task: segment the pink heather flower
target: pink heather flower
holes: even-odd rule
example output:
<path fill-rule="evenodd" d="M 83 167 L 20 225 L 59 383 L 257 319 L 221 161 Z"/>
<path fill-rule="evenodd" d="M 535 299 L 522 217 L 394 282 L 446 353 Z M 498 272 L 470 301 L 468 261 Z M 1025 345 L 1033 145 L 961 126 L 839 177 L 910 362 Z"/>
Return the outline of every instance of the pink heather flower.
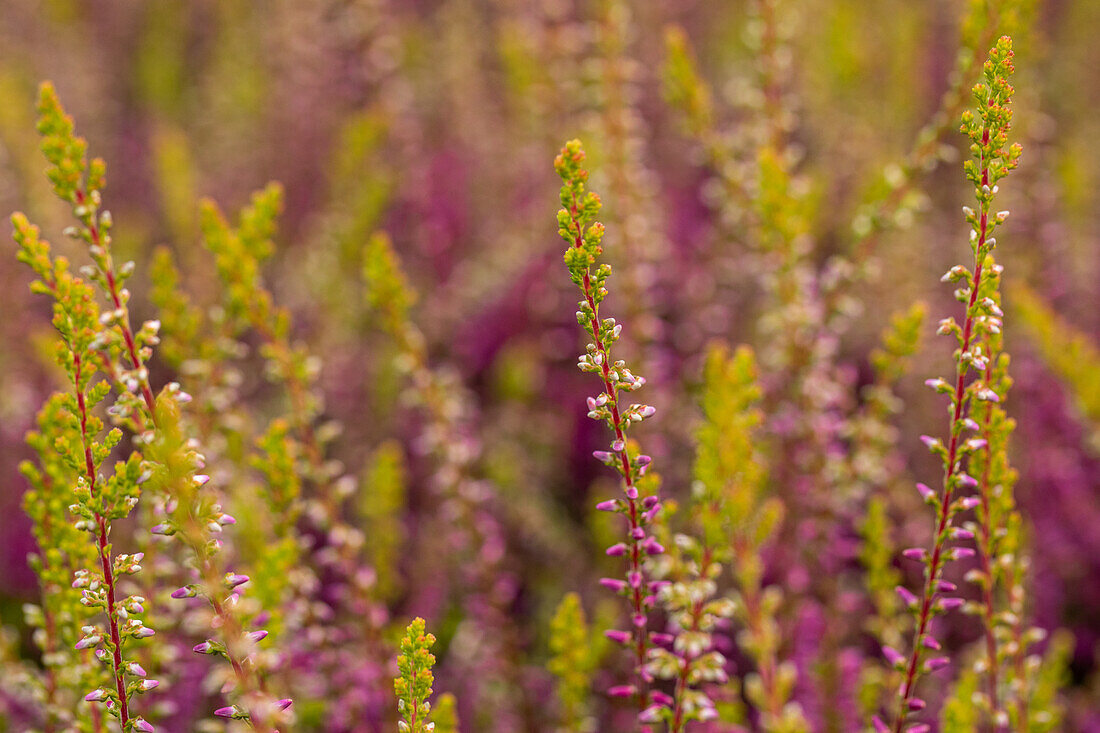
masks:
<path fill-rule="evenodd" d="M 979 485 L 976 479 L 965 473 L 958 473 L 957 478 L 958 483 L 961 487 L 968 488 L 975 488 Z"/>
<path fill-rule="evenodd" d="M 920 438 L 921 442 L 929 449 L 931 450 L 937 447 L 942 446 L 942 442 L 937 438 L 930 436 L 926 435 L 922 435 Z"/>
<path fill-rule="evenodd" d="M 154 726 L 149 723 L 142 718 L 136 718 L 133 723 L 132 729 L 141 733 L 154 733 L 155 729 Z"/>
<path fill-rule="evenodd" d="M 608 500 L 598 503 L 595 507 L 600 511 L 608 511 L 606 512 L 615 511 L 618 509 L 618 501 L 613 499 L 612 500 Z"/>
<path fill-rule="evenodd" d="M 227 706 L 225 707 L 219 708 L 214 711 L 214 716 L 225 718 L 232 718 L 239 710 L 234 706 Z"/>
<path fill-rule="evenodd" d="M 606 550 L 606 554 L 609 556 L 616 557 L 623 556 L 627 549 L 625 543 L 618 543 L 613 545 Z"/>
<path fill-rule="evenodd" d="M 107 693 L 103 688 L 98 688 L 85 696 L 84 700 L 88 702 L 98 702 L 107 698 Z"/>
<path fill-rule="evenodd" d="M 632 638 L 631 634 L 625 631 L 611 629 L 604 632 L 605 636 L 612 641 L 625 645 L 629 643 Z"/>
<path fill-rule="evenodd" d="M 659 705 L 668 707 L 674 703 L 674 699 L 667 694 L 658 690 L 652 692 L 652 700 Z"/>
<path fill-rule="evenodd" d="M 91 635 L 83 638 L 74 645 L 74 649 L 79 650 L 90 648 L 100 643 L 101 637 L 97 635 Z"/>
<path fill-rule="evenodd" d="M 608 689 L 608 694 L 613 697 L 619 697 L 624 698 L 633 696 L 636 692 L 636 687 L 633 685 L 617 685 L 619 686 L 614 686 Z"/>
<path fill-rule="evenodd" d="M 241 574 L 226 573 L 225 582 L 228 587 L 233 588 L 246 583 L 250 580 L 249 576 Z"/>
<path fill-rule="evenodd" d="M 890 664 L 897 666 L 905 663 L 906 660 L 904 656 L 900 654 L 897 650 L 889 646 L 883 646 L 882 650 L 885 657 Z"/>
<path fill-rule="evenodd" d="M 923 548 L 914 547 L 903 550 L 902 556 L 908 559 L 916 561 L 924 561 L 927 557 L 927 551 Z"/>
<path fill-rule="evenodd" d="M 928 660 L 925 664 L 929 672 L 934 672 L 949 665 L 949 659 L 946 657 L 936 657 Z"/>
<path fill-rule="evenodd" d="M 916 596 L 913 593 L 903 586 L 899 585 L 895 589 L 902 602 L 909 606 L 916 604 L 918 600 Z"/>
<path fill-rule="evenodd" d="M 598 581 L 600 585 L 616 593 L 623 592 L 627 586 L 626 582 L 620 579 L 608 578 L 602 578 Z"/>

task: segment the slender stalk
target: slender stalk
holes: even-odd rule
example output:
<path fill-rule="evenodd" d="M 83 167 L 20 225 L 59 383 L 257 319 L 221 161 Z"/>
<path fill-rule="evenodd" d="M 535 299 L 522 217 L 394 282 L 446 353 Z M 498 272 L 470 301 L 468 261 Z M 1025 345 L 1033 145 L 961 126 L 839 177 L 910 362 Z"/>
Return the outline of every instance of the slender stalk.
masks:
<path fill-rule="evenodd" d="M 633 482 L 630 457 L 617 400 L 611 399 L 609 406 L 615 439 L 623 444 L 619 454 L 628 505 L 630 571 L 637 574 L 642 578 L 641 582 L 632 584 L 630 598 L 634 615 L 634 651 L 640 681 L 644 683 L 644 677 L 641 673 L 645 665 L 648 635 L 644 624 L 639 625 L 635 619 L 647 615 L 643 603 L 642 542 L 637 536 L 640 531 L 638 502 L 636 498 L 637 492 Z M 597 353 L 603 355 L 601 373 L 606 394 L 613 397 L 617 392 L 610 375 L 610 355 L 599 334 L 598 306 L 595 297 L 590 274 L 586 271 L 583 277 L 582 291 L 594 315 L 589 328 Z M 639 684 L 637 698 L 639 711 L 645 710 L 649 704 L 648 685 Z M 577 198 L 574 193 L 570 213 L 579 233 L 581 228 Z M 583 234 L 577 234 L 573 246 L 580 250 L 583 246 Z"/>
<path fill-rule="evenodd" d="M 954 590 L 954 585 L 940 581 L 945 561 L 975 553 L 971 550 L 945 548 L 948 539 L 974 537 L 971 532 L 951 527 L 951 520 L 958 510 L 980 505 L 981 497 L 954 503 L 956 490 L 965 487 L 979 488 L 979 481 L 962 471 L 962 459 L 987 446 L 987 441 L 960 443 L 964 429 L 982 429 L 967 414 L 971 400 L 999 401 L 1000 397 L 983 382 L 992 357 L 977 346 L 977 324 L 987 327 L 988 319 L 1003 316 L 993 299 L 980 296 L 986 260 L 996 243 L 990 233 L 1007 218 L 1007 212 L 1000 212 L 991 221 L 990 206 L 999 180 L 1016 166 L 1021 150 L 1018 144 L 1005 148 L 1012 114 L 1008 107 L 1013 91 L 1006 78 L 1013 72 L 1011 39 L 1003 36 L 991 51 L 983 71 L 987 83 L 977 85 L 974 91 L 979 103 L 978 115 L 963 113 L 963 130 L 971 138 L 973 159 L 964 165 L 969 180 L 974 184 L 980 211 L 976 214 L 968 206 L 963 210 L 972 226 L 973 274 L 960 265 L 948 272 L 944 280 L 965 281 L 969 289 L 956 294 L 966 305 L 965 319 L 961 329 L 951 318 L 941 322 L 940 333 L 954 333 L 960 347 L 955 355 L 956 373 L 953 387 L 941 379 L 927 382 L 938 392 L 951 394 L 952 404 L 947 448 L 941 441 L 925 437 L 926 445 L 941 457 L 944 466 L 943 487 L 938 498 L 929 488 L 920 486 L 928 501 L 938 508 L 931 557 L 922 549 L 907 551 L 927 560 L 924 589 L 919 601 L 903 588 L 899 592 L 910 598 L 910 605 L 919 605 L 911 653 L 905 665 L 894 726 L 895 733 L 901 733 L 909 711 L 924 709 L 924 702 L 913 695 L 924 648 L 939 649 L 939 644 L 927 634 L 934 613 L 963 604 L 961 598 L 947 599 L 936 606 L 940 592 Z M 968 385 L 966 378 L 972 368 L 980 373 L 977 381 Z M 945 658 L 928 663 L 926 672 L 947 662 Z M 884 650 L 900 664 L 904 658 L 894 650 Z"/>
<path fill-rule="evenodd" d="M 108 541 L 109 529 L 107 521 L 98 510 L 95 515 L 97 545 L 102 572 L 107 590 L 107 612 L 112 648 L 112 673 L 118 697 L 120 721 L 124 731 L 129 724 L 130 718 L 121 650 L 121 644 L 115 594 L 115 581 L 110 546 Z M 92 448 L 87 439 L 88 410 L 83 386 L 83 366 L 80 354 L 73 350 L 74 379 L 84 459 L 85 477 L 88 482 L 90 494 L 94 500 L 97 493 L 97 473 L 92 452 Z"/>
<path fill-rule="evenodd" d="M 129 311 L 122 300 L 116 274 L 108 245 L 102 239 L 94 214 L 87 217 L 84 223 L 88 231 L 92 246 L 98 248 L 105 253 L 101 262 L 96 258 L 106 282 L 108 294 L 115 309 L 122 312 L 122 316 L 116 323 L 123 337 L 129 359 L 137 377 L 141 394 L 150 415 L 155 415 L 155 399 L 150 386 L 147 369 L 143 365 L 130 323 Z M 75 193 L 77 207 L 86 207 L 89 203 L 87 195 L 82 188 L 78 188 Z"/>

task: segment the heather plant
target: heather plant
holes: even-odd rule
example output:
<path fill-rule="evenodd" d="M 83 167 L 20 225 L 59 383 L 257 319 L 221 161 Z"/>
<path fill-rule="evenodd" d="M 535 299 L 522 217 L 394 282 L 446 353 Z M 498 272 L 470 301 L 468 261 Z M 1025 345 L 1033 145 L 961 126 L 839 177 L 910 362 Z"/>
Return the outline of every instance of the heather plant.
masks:
<path fill-rule="evenodd" d="M 612 360 L 611 345 L 620 337 L 623 328 L 612 318 L 600 319 L 599 306 L 608 294 L 605 286 L 612 268 L 605 263 L 592 270 L 602 252 L 603 225 L 594 219 L 601 206 L 599 196 L 586 189 L 587 171 L 581 167 L 585 155 L 578 140 L 568 142 L 555 161 L 555 169 L 563 180 L 558 217 L 559 234 L 570 244 L 564 258 L 572 281 L 579 287 L 583 299 L 578 303 L 577 322 L 591 339 L 577 363 L 581 370 L 599 375 L 604 391 L 588 400 L 589 418 L 607 423 L 613 435 L 609 451 L 596 451 L 595 458 L 616 470 L 622 478 L 625 499 L 616 498 L 601 502 L 599 509 L 624 515 L 628 525 L 626 541 L 608 547 L 608 555 L 626 558 L 625 579 L 605 578 L 601 584 L 628 599 L 631 631 L 614 629 L 606 632 L 608 638 L 630 648 L 635 668 L 634 683 L 611 688 L 614 696 L 636 698 L 643 720 L 657 719 L 662 703 L 670 702 L 665 695 L 653 710 L 650 706 L 648 659 L 650 640 L 647 627 L 659 582 L 647 578 L 644 559 L 664 553 L 664 549 L 647 528 L 661 507 L 656 493 L 642 494 L 647 482 L 642 481 L 652 459 L 631 448 L 627 441 L 628 427 L 656 414 L 652 405 L 620 403 L 621 393 L 631 393 L 645 384 L 645 378 L 633 374 L 622 360 Z"/>
<path fill-rule="evenodd" d="M 1008 388 L 1005 374 L 1007 359 L 999 352 L 1003 313 L 998 303 L 996 285 L 1000 270 L 990 256 L 996 242 L 993 232 L 1008 218 L 1008 211 L 990 212 L 999 181 L 1015 168 L 1022 150 L 1019 144 L 1006 144 L 1011 123 L 1009 104 L 1014 91 L 1007 79 L 1014 70 L 1011 39 L 1003 36 L 991 51 L 984 72 L 985 81 L 973 89 L 979 112 L 964 112 L 962 130 L 970 139 L 973 159 L 965 163 L 966 178 L 974 185 L 979 209 L 964 208 L 966 220 L 972 227 L 973 270 L 958 264 L 945 275 L 944 282 L 961 283 L 955 298 L 967 306 L 962 325 L 950 317 L 940 322 L 939 333 L 953 335 L 958 342 L 954 383 L 934 378 L 927 383 L 935 392 L 949 396 L 950 421 L 947 440 L 923 436 L 924 445 L 943 462 L 944 477 L 941 492 L 919 483 L 918 490 L 937 515 L 931 549 L 911 548 L 902 555 L 925 565 L 925 583 L 921 597 L 899 585 L 898 593 L 915 618 L 915 629 L 908 659 L 891 646 L 884 647 L 885 656 L 903 675 L 893 730 L 901 732 L 910 713 L 924 709 L 926 702 L 914 693 L 919 677 L 946 666 L 948 658 L 940 656 L 925 659 L 923 653 L 940 651 L 941 643 L 931 634 L 931 620 L 963 605 L 964 599 L 951 595 L 958 587 L 943 577 L 946 563 L 975 555 L 971 547 L 947 547 L 949 540 L 974 540 L 975 531 L 956 524 L 956 516 L 962 511 L 978 508 L 980 570 L 974 577 L 984 589 L 981 605 L 987 629 L 987 656 L 983 666 L 989 682 L 986 703 L 997 726 L 1007 726 L 1009 718 L 998 702 L 997 668 L 1004 660 L 997 644 L 992 593 L 995 580 L 990 563 L 1000 554 L 992 544 L 1011 507 L 1012 480 L 1004 457 L 1009 424 L 985 404 L 999 404 Z M 1015 653 L 1024 654 L 1027 646 L 1019 638 Z M 977 488 L 977 497 L 962 494 Z M 880 721 L 875 725 L 884 731 L 888 727 Z M 967 380 L 972 369 L 979 376 Z"/>
<path fill-rule="evenodd" d="M 1033 290 L 1022 284 L 1014 285 L 1011 293 L 1015 310 L 1018 314 L 1023 327 L 1035 343 L 1043 359 L 1070 389 L 1078 412 L 1093 426 L 1100 425 L 1100 388 L 1093 376 L 1100 361 L 1100 351 L 1090 338 L 1058 316 Z M 1100 441 L 1100 435 L 1094 432 L 1093 443 Z"/>
<path fill-rule="evenodd" d="M 155 534 L 179 537 L 190 554 L 189 562 L 197 580 L 172 593 L 175 599 L 203 597 L 209 605 L 209 627 L 217 636 L 195 646 L 194 652 L 223 656 L 232 667 L 235 686 L 241 702 L 216 709 L 217 717 L 246 719 L 263 731 L 290 705 L 290 699 L 274 700 L 263 691 L 263 681 L 249 659 L 255 643 L 267 635 L 262 629 L 245 633 L 235 609 L 248 576 L 223 570 L 218 543 L 209 536 L 234 521 L 203 487 L 210 477 L 196 473 L 205 462 L 184 435 L 180 423 L 180 404 L 190 398 L 173 382 L 154 398 L 146 364 L 157 341 L 158 322 L 146 322 L 136 334 L 131 327 L 125 280 L 135 271 L 131 262 L 116 269 L 111 251 L 111 214 L 100 207 L 106 167 L 101 159 L 86 160 L 86 141 L 74 135 L 72 119 L 65 114 L 51 86 L 42 85 L 39 103 L 39 128 L 55 194 L 70 205 L 79 225 L 65 232 L 85 244 L 93 264 L 80 270 L 108 299 L 108 309 L 101 314 L 94 287 L 70 273 L 67 258 L 51 256 L 50 246 L 21 213 L 12 217 L 20 257 L 38 276 L 31 289 L 55 297 L 55 326 L 60 336 L 59 363 L 66 369 L 73 387 L 72 401 L 66 405 L 68 429 L 56 436 L 55 449 L 77 470 L 71 512 L 78 517 L 72 527 L 93 533 L 98 547 L 98 567 L 73 569 L 72 588 L 81 590 L 81 604 L 102 611 L 107 622 L 84 625 L 74 649 L 90 649 L 109 666 L 111 684 L 86 693 L 85 701 L 103 704 L 125 731 L 154 729 L 142 716 L 131 714 L 131 697 L 158 687 L 136 662 L 126 660 L 123 651 L 135 641 L 155 635 L 141 620 L 147 600 L 138 594 L 123 595 L 116 581 L 140 571 L 143 553 L 113 554 L 109 539 L 112 522 L 126 517 L 137 504 L 143 489 L 153 495 L 161 522 L 149 530 Z M 116 426 L 102 439 L 103 421 L 91 411 L 110 394 L 113 381 L 118 394 L 108 413 L 117 424 L 130 429 L 145 452 L 132 451 L 108 479 L 99 475 L 99 469 L 122 439 L 122 430 Z M 111 380 L 92 381 L 101 368 Z"/>

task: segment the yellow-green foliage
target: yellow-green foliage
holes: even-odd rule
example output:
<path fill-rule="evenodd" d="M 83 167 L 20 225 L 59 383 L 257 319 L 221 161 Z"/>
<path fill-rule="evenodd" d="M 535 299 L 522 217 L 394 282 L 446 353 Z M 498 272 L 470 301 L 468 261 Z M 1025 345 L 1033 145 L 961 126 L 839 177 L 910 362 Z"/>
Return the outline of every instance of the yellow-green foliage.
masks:
<path fill-rule="evenodd" d="M 406 504 L 406 472 L 404 452 L 400 444 L 394 441 L 386 441 L 376 448 L 367 467 L 357 505 L 362 530 L 369 539 L 366 546 L 367 560 L 376 573 L 378 598 L 391 600 L 402 587 L 400 581 L 400 562 L 405 536 L 402 514 Z"/>
<path fill-rule="evenodd" d="M 978 694 L 979 682 L 979 677 L 972 669 L 965 669 L 954 684 L 951 696 L 945 701 L 942 716 L 942 733 L 971 733 L 980 729 L 980 724 L 982 717 L 979 707 L 974 704 L 974 696 Z"/>
<path fill-rule="evenodd" d="M 1065 730 L 1065 710 L 1064 699 L 1059 692 L 1065 689 L 1070 679 L 1069 665 L 1072 660 L 1074 641 L 1073 635 L 1069 631 L 1060 630 L 1053 634 L 1042 662 L 1030 684 L 1030 695 L 1026 712 L 1028 720 L 1026 725 L 1020 721 L 1017 711 L 1013 710 L 1014 718 L 1012 723 L 1017 730 L 1027 730 L 1033 733 L 1047 733 Z"/>
<path fill-rule="evenodd" d="M 754 585 L 761 571 L 754 552 L 767 541 L 782 516 L 781 503 L 766 496 L 766 470 L 757 453 L 754 432 L 761 422 L 763 413 L 755 406 L 760 398 L 754 354 L 749 347 L 742 346 L 731 356 L 725 346 L 714 345 L 708 353 L 704 370 L 704 389 L 701 398 L 705 420 L 696 433 L 697 446 L 694 474 L 696 480 L 695 503 L 699 506 L 704 538 L 709 547 L 721 548 L 724 538 L 731 538 L 737 560 Z"/>
<path fill-rule="evenodd" d="M 432 717 L 435 724 L 434 733 L 459 733 L 459 724 L 456 697 L 451 693 L 441 693 L 438 697 L 433 709 Z"/>
<path fill-rule="evenodd" d="M 264 324 L 278 336 L 285 336 L 289 327 L 286 314 L 274 306 L 270 294 L 262 287 L 260 266 L 270 255 L 273 249 L 271 238 L 274 233 L 276 219 L 281 210 L 283 194 L 280 184 L 274 183 L 254 194 L 249 206 L 242 210 L 237 228 L 231 227 L 217 205 L 211 200 L 204 200 L 201 205 L 201 223 L 204 245 L 213 254 L 218 275 L 225 289 L 224 305 L 231 319 L 240 319 L 242 329 L 247 325 Z"/>
<path fill-rule="evenodd" d="M 1031 289 L 1022 283 L 1013 283 L 1009 291 L 1009 305 L 1049 366 L 1069 388 L 1078 409 L 1096 430 L 1094 444 L 1100 448 L 1100 381 L 1097 376 L 1100 371 L 1100 348 L 1089 337 L 1062 318 Z"/>
<path fill-rule="evenodd" d="M 369 308 L 381 316 L 384 328 L 400 342 L 407 338 L 403 333 L 408 317 L 409 310 L 416 302 L 416 293 L 411 289 L 403 271 L 390 239 L 385 233 L 376 233 L 369 241 L 364 252 L 363 278 L 366 285 L 366 302 Z"/>
<path fill-rule="evenodd" d="M 92 661 L 90 652 L 73 650 L 73 646 L 82 636 L 81 627 L 88 624 L 95 611 L 81 604 L 79 591 L 72 588 L 73 572 L 79 569 L 94 567 L 98 557 L 86 534 L 74 528 L 68 508 L 72 501 L 71 487 L 77 484 L 76 472 L 54 447 L 62 436 L 67 419 L 67 394 L 54 393 L 37 416 L 37 429 L 26 434 L 26 442 L 35 451 L 37 463 L 26 461 L 19 466 L 30 486 L 23 498 L 23 507 L 30 518 L 38 551 L 28 559 L 38 577 L 42 598 L 40 606 L 28 604 L 24 607 L 25 620 L 34 631 L 34 641 L 42 653 L 42 662 L 53 682 L 37 692 L 42 695 L 48 722 L 57 725 L 79 725 L 81 730 L 87 730 L 90 722 L 73 717 L 78 705 L 76 691 L 93 689 L 108 684 L 105 669 Z"/>
<path fill-rule="evenodd" d="M 711 131 L 712 121 L 712 102 L 710 88 L 699 75 L 686 34 L 681 27 L 671 26 L 665 31 L 666 61 L 663 69 L 664 95 L 669 104 L 677 108 L 683 113 L 688 130 L 694 136 L 701 136 Z"/>
<path fill-rule="evenodd" d="M 579 596 L 575 593 L 567 593 L 558 606 L 550 624 L 549 648 L 552 656 L 546 667 L 558 680 L 558 697 L 561 707 L 560 730 L 575 733 L 592 730 L 592 720 L 588 718 L 591 678 L 600 658 L 602 644 L 593 640 Z"/>

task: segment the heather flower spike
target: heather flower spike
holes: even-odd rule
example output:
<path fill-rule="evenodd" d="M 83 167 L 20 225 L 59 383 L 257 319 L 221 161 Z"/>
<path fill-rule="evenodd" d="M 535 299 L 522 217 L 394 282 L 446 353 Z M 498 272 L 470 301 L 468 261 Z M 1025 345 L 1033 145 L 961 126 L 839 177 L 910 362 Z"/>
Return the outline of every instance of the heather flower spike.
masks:
<path fill-rule="evenodd" d="M 418 617 L 411 622 L 401 643 L 401 653 L 397 660 L 400 676 L 394 680 L 394 687 L 400 719 L 397 726 L 400 733 L 430 733 L 436 729 L 431 720 L 431 705 L 429 701 L 434 680 L 432 669 L 436 658 L 429 652 L 436 640 L 432 634 L 426 633 L 424 619 Z"/>
<path fill-rule="evenodd" d="M 219 542 L 209 537 L 215 526 L 219 533 L 225 516 L 209 495 L 208 476 L 198 473 L 206 461 L 183 432 L 180 409 L 190 398 L 173 382 L 154 397 L 146 365 L 158 341 L 159 321 L 148 321 L 135 331 L 131 326 L 125 282 L 135 271 L 131 262 L 117 267 L 112 257 L 109 212 L 100 210 L 106 170 L 102 159 L 85 160 L 86 142 L 74 135 L 72 118 L 65 114 L 51 85 L 43 84 L 39 95 L 39 126 L 54 192 L 71 206 L 78 225 L 65 233 L 85 243 L 93 266 L 80 269 L 107 301 L 107 310 L 100 310 L 93 287 L 70 273 L 67 259 L 51 257 L 50 248 L 22 213 L 12 217 L 20 259 L 39 276 L 31 289 L 55 297 L 55 324 L 63 343 L 58 356 L 73 385 L 73 400 L 67 400 L 73 433 L 55 442 L 77 472 L 72 511 L 78 518 L 73 527 L 94 534 L 99 551 L 98 568 L 77 570 L 72 587 L 81 589 L 83 606 L 102 610 L 107 622 L 86 625 L 73 649 L 91 651 L 111 669 L 113 682 L 89 694 L 128 730 L 144 730 L 151 724 L 130 714 L 131 697 L 155 689 L 160 683 L 136 673 L 141 667 L 123 658 L 130 641 L 154 637 L 155 631 L 141 621 L 146 599 L 135 595 L 120 597 L 117 579 L 140 572 L 143 553 L 111 555 L 110 522 L 128 516 L 144 492 L 152 496 L 162 521 L 151 532 L 182 539 L 203 582 L 176 593 L 178 599 L 203 594 L 213 609 L 214 624 L 223 640 L 216 649 L 232 664 L 240 694 L 250 708 L 267 710 L 267 698 L 250 658 L 252 644 L 234 610 L 238 595 L 223 596 L 226 588 L 244 584 L 248 576 L 218 570 Z M 143 453 L 132 452 L 106 480 L 98 472 L 123 435 L 118 426 L 100 440 L 103 424 L 91 410 L 110 394 L 113 381 L 118 397 L 106 411 L 117 425 L 132 432 Z M 241 711 L 258 730 L 271 730 L 266 714 L 254 715 Z M 92 382 L 101 367 L 112 381 Z"/>
<path fill-rule="evenodd" d="M 1021 151 L 1019 144 L 1008 146 L 1007 138 L 1011 123 L 1010 101 L 1014 90 L 1007 81 L 1013 70 L 1011 38 L 1002 37 L 990 51 L 984 70 L 984 81 L 973 88 L 979 111 L 963 113 L 961 130 L 970 138 L 972 158 L 964 164 L 966 176 L 974 184 L 978 210 L 967 208 L 963 214 L 972 228 L 970 243 L 974 257 L 973 270 L 958 270 L 961 286 L 955 296 L 966 305 L 962 327 L 947 330 L 958 342 L 954 387 L 947 392 L 951 418 L 945 440 L 926 436 L 921 440 L 942 462 L 944 473 L 943 488 L 932 504 L 936 513 L 932 546 L 925 562 L 925 583 L 919 602 L 909 603 L 916 625 L 908 658 L 891 650 L 883 652 L 903 674 L 893 726 L 895 733 L 905 730 L 909 715 L 923 707 L 914 693 L 919 678 L 949 662 L 944 656 L 924 661 L 922 652 L 930 647 L 925 642 L 934 616 L 962 606 L 962 598 L 943 596 L 942 576 L 947 561 L 975 554 L 971 548 L 947 548 L 958 512 L 968 505 L 957 497 L 977 487 L 979 482 L 969 474 L 968 454 L 963 435 L 968 421 L 984 416 L 997 395 L 988 384 L 991 368 L 984 336 L 991 324 L 1000 327 L 1002 314 L 996 303 L 996 293 L 985 283 L 1000 272 L 992 263 L 991 254 L 996 242 L 992 234 L 1005 217 L 989 215 L 998 184 L 1017 164 Z"/>
<path fill-rule="evenodd" d="M 110 537 L 113 522 L 127 517 L 139 501 L 141 476 L 147 469 L 140 453 L 131 453 L 127 461 L 119 461 L 106 479 L 100 471 L 123 437 L 117 427 L 103 435 L 104 424 L 92 411 L 111 394 L 109 381 L 94 381 L 105 353 L 114 353 L 107 330 L 121 319 L 120 306 L 101 314 L 93 286 L 72 275 L 66 258 L 52 256 L 50 246 L 23 214 L 16 213 L 12 218 L 19 260 L 32 268 L 38 278 L 31 289 L 54 297 L 54 325 L 59 335 L 57 362 L 66 372 L 73 391 L 62 402 L 66 414 L 54 442 L 75 477 L 69 510 L 76 518 L 72 528 L 89 533 L 97 555 L 91 567 L 75 569 L 72 587 L 80 590 L 80 604 L 96 614 L 82 630 L 72 649 L 93 651 L 110 672 L 111 683 L 86 694 L 85 701 L 103 705 L 127 732 L 145 723 L 131 713 L 132 696 L 153 688 L 133 673 L 126 657 L 135 640 L 147 638 L 155 633 L 140 620 L 141 599 L 121 594 L 119 578 L 140 572 L 141 555 L 115 554 Z M 86 141 L 74 135 L 72 118 L 64 113 L 50 84 L 41 86 L 38 129 L 43 136 L 42 148 L 51 166 L 47 172 L 57 195 L 70 204 L 81 225 L 76 234 L 87 242 L 97 267 L 90 277 L 123 300 L 127 297 L 111 274 L 108 246 L 109 216 L 98 214 L 105 165 L 98 159 L 86 162 Z"/>
<path fill-rule="evenodd" d="M 582 166 L 585 155 L 579 140 L 571 140 L 564 146 L 554 162 L 555 169 L 564 182 L 559 196 L 562 207 L 557 216 L 559 233 L 568 244 L 564 259 L 571 279 L 581 291 L 576 318 L 589 341 L 577 367 L 599 376 L 602 392 L 593 398 L 589 416 L 608 425 L 613 437 L 610 446 L 612 465 L 622 478 L 625 501 L 611 509 L 625 517 L 628 526 L 627 539 L 626 586 L 619 592 L 627 598 L 631 616 L 631 630 L 628 636 L 636 671 L 635 695 L 641 714 L 649 710 L 648 671 L 648 615 L 654 603 L 645 567 L 647 529 L 661 504 L 654 502 L 647 511 L 642 508 L 641 496 L 638 482 L 650 460 L 639 461 L 639 455 L 626 440 L 629 426 L 652 416 L 655 411 L 651 406 L 623 403 L 622 394 L 633 392 L 645 383 L 644 378 L 634 375 L 624 362 L 613 358 L 611 348 L 622 332 L 614 318 L 600 318 L 600 306 L 608 293 L 605 286 L 611 274 L 610 264 L 598 264 L 604 228 L 596 219 L 601 203 L 598 195 L 586 190 L 587 172 Z"/>

